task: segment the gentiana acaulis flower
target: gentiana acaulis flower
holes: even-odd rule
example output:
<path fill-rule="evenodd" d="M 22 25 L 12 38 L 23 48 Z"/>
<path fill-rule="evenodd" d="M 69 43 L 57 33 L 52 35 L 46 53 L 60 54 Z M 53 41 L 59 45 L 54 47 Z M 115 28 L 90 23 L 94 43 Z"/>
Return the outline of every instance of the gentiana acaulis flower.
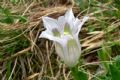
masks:
<path fill-rule="evenodd" d="M 74 17 L 74 15 L 72 9 L 68 9 L 68 11 L 66 12 L 64 16 L 61 16 L 57 18 L 59 19 L 55 19 L 48 17 L 42 17 L 43 23 L 44 23 L 44 27 L 47 29 L 41 33 L 39 37 L 40 38 L 46 38 L 53 41 L 55 44 L 55 46 L 56 52 L 61 59 L 63 62 L 64 60 L 64 63 L 70 67 L 74 67 L 77 63 L 81 53 L 81 47 L 78 36 L 79 33 L 83 24 L 88 20 L 88 16 L 82 17 L 84 18 L 80 20 L 80 19 Z"/>

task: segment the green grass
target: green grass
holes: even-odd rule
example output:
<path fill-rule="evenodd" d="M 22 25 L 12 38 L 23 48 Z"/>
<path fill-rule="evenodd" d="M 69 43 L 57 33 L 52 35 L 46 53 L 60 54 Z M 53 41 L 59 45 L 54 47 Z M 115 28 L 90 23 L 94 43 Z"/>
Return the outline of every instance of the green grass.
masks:
<path fill-rule="evenodd" d="M 52 0 L 30 0 L 29 2 L 26 0 L 1 0 L 0 5 L 1 3 L 0 10 L 0 66 L 2 73 L 0 73 L 0 79 L 11 80 L 25 80 L 23 79 L 34 80 L 73 80 L 72 74 L 70 74 L 70 71 L 68 67 L 63 63 L 61 63 L 61 61 L 57 55 L 56 56 L 56 51 L 55 51 L 53 42 L 45 39 L 39 39 L 38 37 L 40 33 L 44 30 L 42 21 L 40 21 L 40 17 L 45 15 L 49 15 L 50 13 L 50 16 L 55 17 L 58 15 L 63 15 L 65 11 L 57 12 L 57 10 L 55 14 L 50 12 L 49 10 L 53 9 L 54 6 L 58 7 L 58 5 L 63 5 L 58 2 L 60 1 Z M 89 15 L 90 19 L 85 24 L 82 28 L 82 29 L 79 35 L 82 46 L 82 52 L 81 57 L 79 61 L 78 67 L 81 71 L 80 74 L 81 80 L 84 80 L 88 78 L 91 80 L 118 80 L 120 73 L 120 29 L 119 25 L 120 19 L 120 0 L 75 0 L 75 5 L 73 6 L 73 10 L 75 14 L 79 18 L 83 17 L 85 15 Z M 61 11 L 62 9 L 64 7 L 61 7 Z M 44 13 L 42 12 L 47 11 Z"/>

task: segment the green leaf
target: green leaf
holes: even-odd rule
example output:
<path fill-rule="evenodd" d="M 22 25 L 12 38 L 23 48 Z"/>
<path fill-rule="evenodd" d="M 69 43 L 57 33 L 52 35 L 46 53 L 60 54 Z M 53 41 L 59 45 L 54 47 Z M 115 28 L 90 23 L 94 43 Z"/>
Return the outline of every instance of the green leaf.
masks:
<path fill-rule="evenodd" d="M 104 46 L 103 46 L 101 50 L 98 51 L 98 55 L 99 57 L 102 62 L 102 63 L 107 71 L 108 71 L 109 67 L 107 62 L 104 62 L 109 60 L 110 53 L 111 55 L 111 50 L 108 48 Z"/>
<path fill-rule="evenodd" d="M 0 22 L 10 24 L 14 23 L 14 18 L 9 16 L 6 16 L 6 17 L 0 20 Z"/>
<path fill-rule="evenodd" d="M 110 69 L 110 73 L 111 73 L 112 80 L 116 80 L 120 79 L 120 71 L 117 67 L 113 65 L 109 65 Z"/>
<path fill-rule="evenodd" d="M 12 61 L 8 61 L 6 67 L 7 71 L 6 74 L 7 80 L 10 76 L 12 67 L 11 68 Z M 8 79 L 11 80 L 12 80 L 12 78 Z"/>
<path fill-rule="evenodd" d="M 1 13 L 8 16 L 9 15 L 11 15 L 11 13 L 9 9 L 8 8 L 4 8 L 0 6 L 0 13 Z"/>
<path fill-rule="evenodd" d="M 114 3 L 115 7 L 119 9 L 120 11 L 120 0 L 114 0 Z"/>
<path fill-rule="evenodd" d="M 71 72 L 72 76 L 73 74 L 74 80 L 88 80 L 88 76 L 85 72 L 85 71 L 81 69 L 82 70 L 78 70 L 78 68 L 76 67 L 75 67 L 71 68 L 71 70 L 72 74 Z"/>
<path fill-rule="evenodd" d="M 21 0 L 10 0 L 11 3 L 16 4 Z"/>
<path fill-rule="evenodd" d="M 24 23 L 25 21 L 26 23 L 27 19 L 25 16 L 20 16 L 19 19 L 19 21 Z"/>
<path fill-rule="evenodd" d="M 120 55 L 116 56 L 114 59 L 115 63 L 114 63 L 119 70 L 120 70 Z"/>

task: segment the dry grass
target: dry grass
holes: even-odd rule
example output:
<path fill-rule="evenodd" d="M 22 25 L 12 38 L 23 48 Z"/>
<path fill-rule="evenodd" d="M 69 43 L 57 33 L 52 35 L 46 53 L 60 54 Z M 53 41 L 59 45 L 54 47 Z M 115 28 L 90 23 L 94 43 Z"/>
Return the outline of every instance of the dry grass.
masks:
<path fill-rule="evenodd" d="M 73 7 L 73 10 L 76 16 L 80 18 L 84 16 L 84 12 L 88 12 L 86 14 L 90 16 L 90 20 L 88 22 L 83 28 L 80 35 L 82 44 L 83 49 L 82 56 L 80 57 L 85 57 L 91 54 L 93 54 L 97 52 L 103 44 L 104 42 L 108 43 L 112 43 L 110 41 L 106 41 L 105 36 L 106 34 L 111 33 L 115 29 L 120 29 L 119 22 L 119 21 L 112 21 L 113 20 L 114 20 L 114 17 L 110 18 L 112 22 L 107 26 L 110 26 L 106 28 L 110 29 L 106 32 L 102 29 L 99 29 L 99 28 L 100 24 L 96 22 L 102 22 L 98 20 L 104 20 L 108 21 L 109 17 L 101 17 L 101 19 L 98 19 L 95 15 L 108 10 L 105 6 L 109 4 L 104 4 L 105 8 L 104 9 L 92 12 L 88 8 L 82 12 L 79 8 L 75 3 L 67 2 L 63 4 L 64 0 L 60 1 L 60 0 L 34 0 L 36 1 L 30 0 L 29 2 L 26 0 L 20 0 L 21 2 L 20 4 L 14 5 L 6 0 L 1 0 L 0 4 L 2 4 L 2 6 L 10 8 L 12 10 L 12 14 L 17 15 L 17 14 L 21 14 L 23 16 L 27 16 L 29 20 L 25 23 L 20 23 L 17 19 L 14 24 L 8 24 L 0 23 L 0 29 L 6 32 L 6 36 L 5 36 L 1 39 L 0 37 L 0 54 L 3 54 L 1 59 L 0 57 L 0 79 L 3 80 L 72 80 L 72 78 L 70 74 L 70 72 L 66 65 L 62 63 L 61 62 L 54 49 L 54 45 L 51 41 L 44 39 L 39 39 L 38 37 L 43 30 L 44 30 L 43 25 L 41 18 L 43 16 L 50 16 L 54 18 L 56 18 L 59 16 L 64 14 L 66 10 L 70 7 Z M 27 46 L 23 47 L 17 46 L 15 47 L 20 47 L 18 51 L 17 48 L 14 49 L 16 50 L 10 53 L 9 52 L 5 50 L 6 46 L 10 46 L 13 42 L 13 44 L 18 40 L 27 41 Z M 94 26 L 99 26 L 94 28 L 97 30 L 98 29 L 100 30 L 98 31 L 88 32 L 87 28 L 86 26 L 90 24 Z M 9 32 L 7 35 L 7 31 L 13 33 L 10 31 L 17 31 L 15 36 L 9 35 Z M 112 40 L 120 42 L 120 37 L 116 37 Z M 88 62 L 91 61 L 91 55 L 90 58 L 88 56 L 86 59 Z M 113 36 L 117 34 L 120 34 L 119 30 L 118 32 L 112 34 Z M 97 60 L 92 60 L 95 61 L 99 61 Z M 47 7 L 44 6 L 47 5 Z M 116 27 L 113 26 L 115 25 Z"/>

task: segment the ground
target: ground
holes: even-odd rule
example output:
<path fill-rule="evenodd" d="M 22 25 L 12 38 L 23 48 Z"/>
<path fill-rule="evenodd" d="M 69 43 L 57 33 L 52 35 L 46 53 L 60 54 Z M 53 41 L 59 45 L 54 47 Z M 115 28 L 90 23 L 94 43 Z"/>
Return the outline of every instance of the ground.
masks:
<path fill-rule="evenodd" d="M 114 78 L 119 76 L 116 75 L 120 73 L 120 66 L 118 65 L 120 61 L 119 54 L 120 56 L 120 5 L 119 7 L 120 1 L 118 0 L 28 0 L 0 0 L 0 55 L 0 79 L 3 80 L 73 80 L 70 69 L 62 62 L 56 53 L 53 42 L 49 40 L 45 39 L 40 39 L 38 38 L 41 33 L 41 32 L 45 30 L 41 17 L 44 16 L 49 16 L 56 19 L 57 18 L 62 15 L 71 7 L 72 7 L 75 16 L 81 19 L 86 15 L 90 17 L 90 18 L 84 25 L 79 35 L 79 37 L 82 48 L 81 56 L 79 61 L 78 68 L 88 75 L 88 80 L 119 80 Z"/>

